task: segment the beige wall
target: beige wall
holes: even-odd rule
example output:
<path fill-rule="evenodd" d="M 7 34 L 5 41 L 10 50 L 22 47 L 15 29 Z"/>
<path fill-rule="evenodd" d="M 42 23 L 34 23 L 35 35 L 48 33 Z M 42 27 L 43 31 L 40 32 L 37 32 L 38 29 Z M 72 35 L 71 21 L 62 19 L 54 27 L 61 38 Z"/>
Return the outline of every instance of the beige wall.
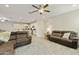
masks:
<path fill-rule="evenodd" d="M 69 30 L 74 31 L 79 33 L 79 10 L 75 10 L 77 11 L 74 11 L 60 15 L 59 16 L 46 18 L 37 22 L 38 23 L 34 24 L 36 26 L 37 30 L 37 35 L 40 36 L 44 36 L 44 33 L 46 33 L 47 29 L 51 27 L 50 31 L 51 30 Z"/>
<path fill-rule="evenodd" d="M 46 25 L 47 22 L 43 19 L 42 21 L 41 18 L 39 22 L 38 20 L 35 24 L 31 24 L 35 26 L 36 30 L 35 34 L 39 37 L 44 37 L 44 35 L 46 31 L 47 25 L 46 27 L 47 23 Z"/>
<path fill-rule="evenodd" d="M 48 22 L 47 25 L 52 25 L 54 31 L 55 30 L 70 30 L 75 31 L 79 33 L 79 10 L 74 11 L 69 13 L 64 14 L 54 17 L 53 17 L 46 21 Z"/>
<path fill-rule="evenodd" d="M 14 29 L 13 24 L 9 23 L 11 24 L 3 22 L 0 22 L 0 30 L 2 30 L 13 31 Z"/>
<path fill-rule="evenodd" d="M 37 20 L 40 20 L 34 24 L 32 25 L 35 25 L 36 29 L 36 32 L 37 36 L 44 36 L 44 34 L 47 30 L 49 26 L 50 27 L 51 25 L 53 31 L 54 30 L 70 30 L 75 31 L 79 33 L 79 10 L 78 10 L 64 14 L 54 17 L 45 18 L 41 19 L 43 18 Z M 15 30 L 13 26 L 13 24 L 3 23 L 0 22 L 0 29 L 4 29 L 10 31 L 11 31 Z"/>
<path fill-rule="evenodd" d="M 0 30 L 13 31 L 22 30 L 26 27 L 23 27 L 28 24 L 16 24 L 12 23 L 0 22 Z"/>

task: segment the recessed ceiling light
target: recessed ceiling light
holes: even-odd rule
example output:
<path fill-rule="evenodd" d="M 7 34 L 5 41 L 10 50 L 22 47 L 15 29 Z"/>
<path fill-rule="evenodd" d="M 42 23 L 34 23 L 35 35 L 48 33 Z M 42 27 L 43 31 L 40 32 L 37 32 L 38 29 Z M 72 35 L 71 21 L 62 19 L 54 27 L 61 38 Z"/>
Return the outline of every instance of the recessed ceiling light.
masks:
<path fill-rule="evenodd" d="M 5 20 L 1 20 L 1 22 L 5 22 Z"/>
<path fill-rule="evenodd" d="M 5 5 L 5 7 L 11 7 L 9 5 Z"/>
<path fill-rule="evenodd" d="M 74 4 L 73 3 L 72 7 L 76 7 L 78 5 Z"/>
<path fill-rule="evenodd" d="M 0 21 L 3 22 L 7 21 L 7 18 L 5 17 L 0 17 Z"/>

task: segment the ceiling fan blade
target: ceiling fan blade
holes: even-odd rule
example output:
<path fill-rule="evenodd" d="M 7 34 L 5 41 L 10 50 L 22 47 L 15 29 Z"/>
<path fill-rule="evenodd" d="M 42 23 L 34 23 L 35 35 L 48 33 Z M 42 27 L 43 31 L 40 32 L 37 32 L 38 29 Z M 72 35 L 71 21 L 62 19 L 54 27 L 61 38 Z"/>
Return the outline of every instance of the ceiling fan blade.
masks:
<path fill-rule="evenodd" d="M 44 5 L 43 9 L 44 8 L 48 7 L 48 4 Z"/>
<path fill-rule="evenodd" d="M 39 5 L 39 9 L 40 8 L 43 6 Z"/>
<path fill-rule="evenodd" d="M 33 5 L 32 5 L 34 8 L 39 9 L 37 6 Z"/>
<path fill-rule="evenodd" d="M 34 10 L 36 11 L 29 12 L 30 14 L 38 11 L 39 10 Z"/>
<path fill-rule="evenodd" d="M 46 12 L 51 12 L 48 10 L 43 10 Z"/>

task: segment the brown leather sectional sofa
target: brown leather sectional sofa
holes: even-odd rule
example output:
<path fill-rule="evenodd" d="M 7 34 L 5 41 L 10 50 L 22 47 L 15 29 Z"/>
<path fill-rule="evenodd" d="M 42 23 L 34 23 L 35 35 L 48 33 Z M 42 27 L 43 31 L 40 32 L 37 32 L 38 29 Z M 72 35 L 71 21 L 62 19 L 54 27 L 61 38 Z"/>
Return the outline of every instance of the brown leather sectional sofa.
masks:
<path fill-rule="evenodd" d="M 28 35 L 30 34 L 26 31 L 18 31 L 16 32 L 11 32 L 11 35 L 9 41 L 5 43 L 2 42 L 0 45 L 0 54 L 2 55 L 5 54 L 3 55 L 10 54 L 14 54 L 16 48 L 24 45 L 30 44 L 31 42 L 32 37 Z"/>
<path fill-rule="evenodd" d="M 58 43 L 71 48 L 77 49 L 78 39 L 77 40 L 78 34 L 78 33 L 71 31 L 61 31 L 56 30 L 52 31 L 52 34 L 50 35 L 51 34 L 47 34 L 47 39 L 56 43 Z M 70 33 L 69 39 L 63 38 L 64 33 Z"/>
<path fill-rule="evenodd" d="M 28 35 L 30 34 L 26 31 L 19 31 L 17 32 L 11 32 L 10 40 L 8 41 L 15 40 L 16 40 L 15 48 L 25 45 L 30 44 L 28 43 L 32 43 L 31 42 L 32 37 Z"/>

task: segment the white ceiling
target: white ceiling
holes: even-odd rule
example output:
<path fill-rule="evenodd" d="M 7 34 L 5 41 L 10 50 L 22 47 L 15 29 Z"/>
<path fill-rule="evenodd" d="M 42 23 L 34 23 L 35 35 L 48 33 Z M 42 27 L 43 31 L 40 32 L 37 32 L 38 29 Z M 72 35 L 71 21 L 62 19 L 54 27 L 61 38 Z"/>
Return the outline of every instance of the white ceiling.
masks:
<path fill-rule="evenodd" d="M 40 13 L 38 12 L 31 14 L 30 14 L 27 12 L 34 11 L 35 10 L 34 6 L 33 8 L 31 4 L 12 4 L 8 5 L 11 6 L 9 8 L 5 7 L 5 5 L 4 4 L 0 4 L 0 17 L 6 17 L 13 21 L 22 21 L 26 22 L 34 20 L 38 20 L 43 19 L 44 16 L 46 20 L 48 16 L 48 18 L 51 17 L 56 16 L 64 13 L 71 12 L 71 11 L 79 9 L 79 5 L 75 6 L 77 7 L 72 7 L 72 4 L 49 4 L 48 9 L 48 10 L 52 11 L 49 13 L 45 13 L 42 15 L 38 14 Z"/>

